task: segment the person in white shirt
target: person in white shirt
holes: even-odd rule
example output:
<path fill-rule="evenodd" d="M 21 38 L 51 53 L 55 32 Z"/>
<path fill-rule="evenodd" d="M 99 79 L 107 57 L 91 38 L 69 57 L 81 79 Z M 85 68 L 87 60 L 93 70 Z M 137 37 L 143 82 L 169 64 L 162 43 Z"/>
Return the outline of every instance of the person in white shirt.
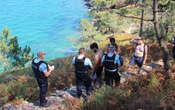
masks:
<path fill-rule="evenodd" d="M 135 63 L 137 64 L 138 68 L 137 74 L 138 73 L 139 75 L 142 66 L 145 65 L 147 59 L 148 49 L 147 45 L 143 44 L 145 43 L 143 42 L 141 37 L 136 37 L 136 38 L 130 41 L 130 43 L 132 43 L 136 45 L 134 55 L 132 56 L 128 66 L 126 70 L 127 74 L 128 73 L 128 69 Z"/>

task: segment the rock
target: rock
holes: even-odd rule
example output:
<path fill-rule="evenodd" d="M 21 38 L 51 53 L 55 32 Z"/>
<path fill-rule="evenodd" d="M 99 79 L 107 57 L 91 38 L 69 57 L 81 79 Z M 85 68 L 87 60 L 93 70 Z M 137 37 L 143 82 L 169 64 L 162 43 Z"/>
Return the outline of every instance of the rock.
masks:
<path fill-rule="evenodd" d="M 162 59 L 159 60 L 153 63 L 161 66 L 165 65 L 164 64 Z"/>
<path fill-rule="evenodd" d="M 45 108 L 39 107 L 39 101 L 31 102 L 24 101 L 21 105 L 17 105 L 7 104 L 0 108 L 0 110 L 44 110 L 42 109 L 47 110 L 57 110 L 58 108 L 62 108 L 59 110 L 63 110 L 65 108 L 63 103 L 61 102 L 65 99 L 55 96 L 49 96 L 51 97 L 47 97 L 48 102 L 50 105 L 49 107 Z M 67 97 L 71 97 L 69 96 L 66 94 Z"/>
<path fill-rule="evenodd" d="M 143 65 L 142 67 L 142 71 L 143 70 L 146 72 L 151 72 L 153 67 L 149 65 Z"/>
<path fill-rule="evenodd" d="M 153 68 L 151 69 L 156 68 L 161 68 L 161 65 L 152 63 L 153 64 L 149 64 L 147 65 Z"/>

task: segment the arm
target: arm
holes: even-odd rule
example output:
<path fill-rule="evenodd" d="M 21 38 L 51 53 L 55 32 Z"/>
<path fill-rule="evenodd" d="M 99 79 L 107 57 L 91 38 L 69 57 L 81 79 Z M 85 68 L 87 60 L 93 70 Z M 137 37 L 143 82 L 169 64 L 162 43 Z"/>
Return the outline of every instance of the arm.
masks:
<path fill-rule="evenodd" d="M 92 69 L 94 68 L 90 59 L 88 58 L 86 58 L 85 61 L 85 65 L 89 66 L 91 70 Z"/>
<path fill-rule="evenodd" d="M 48 72 L 44 72 L 45 77 L 48 77 L 54 69 L 50 69 L 53 68 L 49 65 L 48 64 L 49 70 Z"/>
<path fill-rule="evenodd" d="M 143 63 L 144 66 L 146 63 L 148 52 L 148 47 L 146 45 L 144 49 L 146 50 L 144 50 L 145 52 Z"/>
<path fill-rule="evenodd" d="M 117 51 L 120 56 L 121 50 L 119 44 L 118 47 Z"/>
<path fill-rule="evenodd" d="M 105 60 L 105 55 L 102 56 L 104 57 L 102 57 L 100 66 L 103 66 L 104 58 Z"/>
<path fill-rule="evenodd" d="M 75 57 L 73 57 L 72 62 L 73 66 L 75 63 Z"/>
<path fill-rule="evenodd" d="M 114 63 L 118 65 L 119 66 L 120 66 L 120 62 L 119 57 L 120 56 L 116 55 Z"/>
<path fill-rule="evenodd" d="M 47 70 L 47 65 L 44 63 L 42 63 L 39 68 L 40 71 L 43 72 L 45 77 L 48 77 L 54 69 L 55 68 L 53 68 L 49 65 L 48 64 L 48 68 Z M 48 69 L 49 69 L 49 70 L 48 71 Z"/>

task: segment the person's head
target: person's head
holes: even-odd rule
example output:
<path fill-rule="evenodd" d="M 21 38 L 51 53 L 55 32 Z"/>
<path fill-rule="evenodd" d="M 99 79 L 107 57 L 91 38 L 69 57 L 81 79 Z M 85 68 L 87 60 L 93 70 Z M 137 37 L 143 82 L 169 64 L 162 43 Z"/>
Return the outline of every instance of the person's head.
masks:
<path fill-rule="evenodd" d="M 44 59 L 44 57 L 45 53 L 41 50 L 37 52 L 37 57 L 40 59 Z"/>
<path fill-rule="evenodd" d="M 115 49 L 115 48 L 113 45 L 109 45 L 107 49 L 107 52 L 110 53 L 114 53 Z"/>
<path fill-rule="evenodd" d="M 85 49 L 84 48 L 80 48 L 78 54 L 79 52 L 79 56 L 80 54 L 83 55 L 85 54 Z"/>
<path fill-rule="evenodd" d="M 139 45 L 143 43 L 142 38 L 140 37 L 136 37 L 137 42 Z"/>
<path fill-rule="evenodd" d="M 111 44 L 114 44 L 115 42 L 115 38 L 111 37 L 112 38 L 109 38 Z"/>
<path fill-rule="evenodd" d="M 90 45 L 90 49 L 94 51 L 96 53 L 98 49 L 98 44 L 95 42 Z"/>

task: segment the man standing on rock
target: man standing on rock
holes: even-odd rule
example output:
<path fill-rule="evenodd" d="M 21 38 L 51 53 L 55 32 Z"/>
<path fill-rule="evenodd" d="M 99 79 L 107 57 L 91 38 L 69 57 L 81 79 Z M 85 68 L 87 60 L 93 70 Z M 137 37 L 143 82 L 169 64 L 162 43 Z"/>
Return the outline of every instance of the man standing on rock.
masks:
<path fill-rule="evenodd" d="M 102 50 L 98 48 L 98 44 L 95 42 L 90 45 L 90 49 L 93 50 L 94 54 L 94 56 L 93 54 L 95 64 L 94 67 L 94 71 L 93 75 L 97 76 L 96 77 L 94 84 L 96 86 L 97 81 L 98 82 L 100 87 L 102 86 L 102 74 L 103 66 L 101 66 L 101 59 L 103 55 L 103 51 Z"/>
<path fill-rule="evenodd" d="M 37 58 L 34 58 L 32 62 L 32 68 L 36 78 L 38 84 L 40 89 L 40 106 L 44 107 L 48 107 L 50 105 L 47 102 L 46 97 L 45 99 L 46 95 L 48 86 L 48 78 L 51 73 L 54 69 L 54 66 L 50 67 L 52 66 L 48 65 L 44 60 L 43 62 L 44 56 L 45 55 L 43 51 L 38 51 L 37 54 Z"/>
<path fill-rule="evenodd" d="M 106 76 L 105 80 L 106 84 L 112 87 L 114 85 L 112 85 L 113 83 L 112 82 L 114 78 L 116 86 L 118 86 L 120 82 L 120 77 L 118 73 L 118 67 L 120 66 L 120 62 L 118 54 L 115 54 L 115 47 L 111 45 L 109 45 L 111 46 L 107 48 L 108 53 L 106 54 L 102 57 L 102 61 L 101 61 L 104 66 L 105 70 L 105 78 Z"/>
<path fill-rule="evenodd" d="M 126 72 L 128 72 L 128 70 L 135 62 L 139 68 L 138 69 L 137 73 L 139 74 L 142 66 L 145 65 L 147 58 L 148 49 L 147 45 L 143 44 L 145 43 L 143 42 L 141 37 L 136 37 L 136 38 L 130 41 L 130 43 L 132 43 L 136 45 L 135 52 L 133 56 L 132 56 L 128 66 Z"/>
<path fill-rule="evenodd" d="M 85 57 L 85 50 L 84 48 L 80 48 L 78 54 L 78 56 L 76 56 L 72 59 L 72 63 L 75 67 L 75 74 L 76 80 L 77 96 L 80 98 L 82 95 L 82 90 L 81 85 L 84 85 L 86 88 L 86 95 L 90 95 L 89 92 L 91 85 L 91 79 L 89 75 L 89 70 L 92 69 L 93 69 L 93 67 L 92 63 L 89 58 Z"/>

